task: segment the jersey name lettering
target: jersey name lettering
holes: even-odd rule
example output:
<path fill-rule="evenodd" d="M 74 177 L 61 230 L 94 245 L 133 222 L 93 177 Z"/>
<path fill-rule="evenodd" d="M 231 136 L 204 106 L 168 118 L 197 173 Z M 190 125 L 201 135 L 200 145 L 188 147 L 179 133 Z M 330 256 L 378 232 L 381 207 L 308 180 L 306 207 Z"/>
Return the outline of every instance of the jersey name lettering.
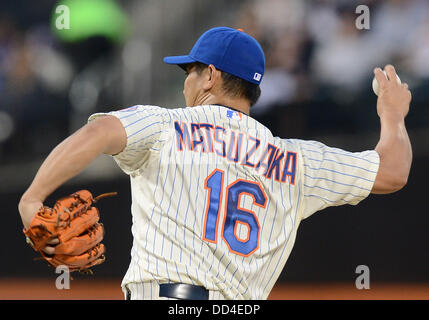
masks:
<path fill-rule="evenodd" d="M 174 125 L 175 129 L 176 145 L 178 151 L 189 151 L 205 153 L 215 153 L 231 162 L 247 166 L 253 168 L 257 173 L 262 175 L 268 179 L 274 178 L 276 182 L 284 183 L 288 182 L 293 185 L 295 184 L 297 157 L 296 152 L 284 151 L 276 146 L 269 143 L 265 145 L 261 146 L 261 140 L 251 136 L 244 132 L 232 130 L 206 123 L 191 123 L 175 121 Z"/>

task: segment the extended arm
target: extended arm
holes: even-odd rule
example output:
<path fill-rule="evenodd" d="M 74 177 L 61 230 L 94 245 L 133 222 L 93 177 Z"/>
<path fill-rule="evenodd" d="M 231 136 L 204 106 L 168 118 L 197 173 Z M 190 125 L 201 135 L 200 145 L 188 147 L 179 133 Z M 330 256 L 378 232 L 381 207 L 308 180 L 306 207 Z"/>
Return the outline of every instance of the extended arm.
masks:
<path fill-rule="evenodd" d="M 376 68 L 374 73 L 379 84 L 380 90 L 377 105 L 377 112 L 380 118 L 381 128 L 380 139 L 375 149 L 378 153 L 380 157 L 380 164 L 376 179 L 371 192 L 377 194 L 388 194 L 399 190 L 404 187 L 407 182 L 411 166 L 412 158 L 412 150 L 405 124 L 405 118 L 408 113 L 411 100 L 411 94 L 408 88 L 407 84 L 399 84 L 396 80 L 396 72 L 393 66 L 389 65 L 384 67 L 389 79 L 387 79 L 380 68 Z"/>
<path fill-rule="evenodd" d="M 101 154 L 117 154 L 125 148 L 127 139 L 125 131 L 119 119 L 113 116 L 105 116 L 96 119 L 80 129 L 57 146 L 50 154 L 43 163 L 37 173 L 33 181 L 21 198 L 18 208 L 25 228 L 29 226 L 35 213 L 42 206 L 45 199 L 61 185 L 78 174 L 84 169 L 96 158 Z"/>

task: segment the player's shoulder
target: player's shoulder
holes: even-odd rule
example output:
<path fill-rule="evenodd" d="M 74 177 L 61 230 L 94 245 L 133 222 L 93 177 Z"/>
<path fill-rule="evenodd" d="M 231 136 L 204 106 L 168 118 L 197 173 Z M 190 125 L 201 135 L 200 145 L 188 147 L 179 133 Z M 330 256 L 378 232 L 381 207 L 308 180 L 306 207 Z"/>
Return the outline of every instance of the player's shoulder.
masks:
<path fill-rule="evenodd" d="M 128 107 L 123 108 L 115 111 L 115 112 L 122 113 L 129 113 L 143 111 L 149 112 L 152 111 L 157 111 L 161 112 L 165 110 L 165 111 L 168 109 L 155 105 L 147 105 L 137 104 L 139 105 L 135 105 Z"/>
<path fill-rule="evenodd" d="M 296 152 L 300 152 L 303 145 L 304 140 L 297 139 L 291 138 L 284 138 L 276 136 L 273 136 L 273 143 L 282 149 L 289 151 Z"/>
<path fill-rule="evenodd" d="M 199 105 L 201 106 L 185 107 L 174 107 L 167 109 L 169 114 L 171 118 L 175 120 L 193 123 L 196 122 L 202 122 L 206 123 L 208 122 L 212 123 L 221 122 L 224 120 L 224 115 L 223 115 L 221 106 L 215 105 Z"/>
<path fill-rule="evenodd" d="M 133 114 L 139 117 L 148 118 L 153 117 L 153 119 L 162 119 L 162 123 L 171 122 L 172 118 L 175 115 L 171 112 L 172 110 L 168 108 L 156 105 L 144 104 L 146 105 L 137 105 L 116 111 L 115 113 L 118 117 L 123 115 L 130 118 Z"/>
<path fill-rule="evenodd" d="M 119 117 L 124 117 L 122 116 L 130 117 L 134 114 L 146 115 L 148 116 L 150 115 L 162 117 L 166 122 L 178 121 L 185 121 L 192 122 L 197 121 L 202 121 L 208 118 L 211 114 L 211 110 L 209 110 L 203 106 L 199 106 L 190 108 L 186 107 L 166 107 L 155 105 L 146 104 L 144 105 L 140 104 L 136 105 L 111 112 L 111 113 Z"/>
<path fill-rule="evenodd" d="M 322 151 L 328 148 L 341 150 L 342 149 L 334 148 L 330 147 L 323 142 L 309 139 L 308 140 L 295 138 L 279 138 L 282 142 L 284 144 L 296 149 L 301 150 L 305 149 L 305 150 L 309 149 L 313 150 Z"/>

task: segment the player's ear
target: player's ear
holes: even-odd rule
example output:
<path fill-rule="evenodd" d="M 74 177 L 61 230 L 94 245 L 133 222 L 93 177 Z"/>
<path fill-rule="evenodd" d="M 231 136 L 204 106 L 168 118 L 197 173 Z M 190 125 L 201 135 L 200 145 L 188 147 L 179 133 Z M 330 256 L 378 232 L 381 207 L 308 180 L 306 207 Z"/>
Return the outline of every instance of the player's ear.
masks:
<path fill-rule="evenodd" d="M 207 77 L 204 85 L 204 89 L 208 91 L 209 90 L 220 80 L 221 75 L 221 71 L 216 69 L 217 68 L 213 65 L 211 64 L 207 67 L 206 72 L 207 70 Z"/>

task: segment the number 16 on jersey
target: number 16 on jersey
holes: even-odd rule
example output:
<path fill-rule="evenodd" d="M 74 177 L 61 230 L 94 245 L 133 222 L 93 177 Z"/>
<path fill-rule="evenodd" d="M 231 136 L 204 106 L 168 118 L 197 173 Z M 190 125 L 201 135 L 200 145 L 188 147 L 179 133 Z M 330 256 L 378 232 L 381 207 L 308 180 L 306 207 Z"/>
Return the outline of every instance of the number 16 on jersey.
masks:
<path fill-rule="evenodd" d="M 204 219 L 203 240 L 217 244 L 219 218 L 222 206 L 223 194 L 225 194 L 225 206 L 224 219 L 221 232 L 222 238 L 228 246 L 230 251 L 241 256 L 249 256 L 256 251 L 259 247 L 260 225 L 257 217 L 254 212 L 240 207 L 241 196 L 246 195 L 253 197 L 253 204 L 262 208 L 266 208 L 267 197 L 261 186 L 256 182 L 242 179 L 238 179 L 227 186 L 224 193 L 224 172 L 216 168 L 205 180 L 205 189 L 208 190 L 208 199 Z M 238 238 L 236 231 L 239 224 L 247 226 L 247 239 Z"/>

